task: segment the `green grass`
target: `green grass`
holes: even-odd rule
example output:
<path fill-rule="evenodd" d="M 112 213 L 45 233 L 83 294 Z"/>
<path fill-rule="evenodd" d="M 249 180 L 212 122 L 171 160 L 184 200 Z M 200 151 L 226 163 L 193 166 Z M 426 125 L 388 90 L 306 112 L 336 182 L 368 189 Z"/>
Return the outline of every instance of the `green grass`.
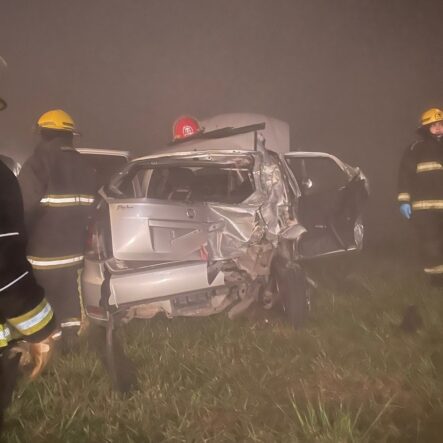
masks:
<path fill-rule="evenodd" d="M 319 288 L 313 293 L 311 317 L 303 330 L 295 331 L 285 324 L 280 313 L 256 310 L 242 320 L 230 321 L 223 315 L 199 319 L 154 319 L 150 321 L 133 321 L 120 332 L 127 351 L 139 369 L 140 390 L 124 397 L 112 392 L 109 380 L 99 360 L 85 345 L 79 354 L 59 357 L 38 381 L 20 386 L 6 418 L 5 442 L 264 442 L 443 442 L 443 290 L 430 287 L 413 262 L 398 254 L 372 251 L 348 259 L 324 261 L 310 270 L 310 275 L 319 282 Z M 425 326 L 415 334 L 408 334 L 398 329 L 405 307 L 411 304 L 418 305 Z"/>

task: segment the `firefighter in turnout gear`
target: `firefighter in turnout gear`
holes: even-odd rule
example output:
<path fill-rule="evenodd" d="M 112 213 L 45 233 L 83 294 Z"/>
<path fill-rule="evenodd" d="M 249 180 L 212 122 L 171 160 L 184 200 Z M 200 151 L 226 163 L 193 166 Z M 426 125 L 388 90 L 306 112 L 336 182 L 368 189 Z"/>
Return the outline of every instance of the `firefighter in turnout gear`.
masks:
<path fill-rule="evenodd" d="M 430 276 L 433 283 L 443 284 L 443 110 L 432 108 L 423 113 L 419 130 L 421 138 L 410 146 L 405 153 L 401 161 L 399 173 L 398 198 L 401 213 L 406 219 L 411 219 L 416 230 L 423 258 L 424 272 Z"/>
<path fill-rule="evenodd" d="M 43 290 L 35 281 L 31 267 L 26 258 L 26 245 L 25 240 L 22 199 L 18 182 L 15 176 L 4 163 L 0 161 L 0 320 L 0 434 L 3 420 L 3 411 L 9 404 L 15 384 L 19 374 L 19 366 L 20 354 L 11 352 L 11 346 L 18 340 L 24 339 L 30 343 L 30 352 L 34 359 L 35 366 L 31 374 L 32 379 L 37 376 L 48 362 L 53 343 L 51 335 L 56 326 L 54 314 L 50 305 L 45 298 Z"/>
<path fill-rule="evenodd" d="M 27 340 L 29 353 L 33 360 L 33 368 L 30 374 L 31 378 L 37 377 L 47 364 L 53 347 L 52 334 L 56 326 L 54 314 L 51 307 L 44 296 L 42 288 L 38 286 L 34 278 L 31 267 L 26 258 L 26 249 L 23 207 L 22 198 L 18 182 L 14 174 L 4 162 L 0 160 L 0 440 L 3 420 L 3 412 L 10 402 L 15 385 L 20 373 L 19 369 L 21 354 L 14 351 L 13 347 L 16 342 Z M 6 103 L 0 96 L 0 111 L 7 107 Z M 6 63 L 0 56 L 0 62 Z"/>
<path fill-rule="evenodd" d="M 73 137 L 76 133 L 74 121 L 67 113 L 61 110 L 53 110 L 42 115 L 37 122 L 40 139 L 32 155 L 24 164 L 19 175 L 19 180 L 22 190 L 28 239 L 28 259 L 31 264 L 38 283 L 44 288 L 46 296 L 53 307 L 61 327 L 63 344 L 68 345 L 75 341 L 81 324 L 80 273 L 82 267 L 85 230 L 95 194 L 95 171 L 73 147 Z"/>

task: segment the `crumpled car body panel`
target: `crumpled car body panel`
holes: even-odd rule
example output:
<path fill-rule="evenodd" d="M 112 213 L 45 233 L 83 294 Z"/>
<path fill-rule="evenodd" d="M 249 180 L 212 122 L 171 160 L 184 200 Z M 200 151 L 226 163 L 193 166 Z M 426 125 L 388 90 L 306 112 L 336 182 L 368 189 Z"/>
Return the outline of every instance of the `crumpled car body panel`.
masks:
<path fill-rule="evenodd" d="M 274 258 L 279 256 L 279 262 L 299 266 L 302 260 L 329 254 L 361 249 L 363 232 L 360 209 L 369 192 L 366 178 L 359 168 L 353 168 L 335 157 L 325 153 L 293 152 L 282 154 L 266 149 L 264 137 L 257 133 L 253 136 L 241 134 L 241 143 L 249 136 L 248 149 L 242 150 L 236 147 L 237 139 L 232 138 L 233 149 L 223 149 L 223 139 L 210 140 L 212 149 L 203 149 L 204 141 L 199 140 L 193 145 L 174 146 L 163 153 L 145 157 L 133 161 L 100 192 L 109 209 L 109 236 L 112 240 L 112 255 L 102 260 L 92 259 L 86 254 L 83 282 L 86 312 L 89 306 L 106 306 L 125 311 L 126 319 L 139 316 L 148 318 L 160 311 L 171 317 L 179 315 L 208 315 L 219 312 L 234 304 L 230 312 L 240 312 L 257 299 L 260 291 L 270 280 Z M 336 192 L 337 206 L 327 213 L 315 213 L 314 219 L 303 217 L 302 210 L 314 201 L 302 188 L 291 168 L 290 159 L 316 159 L 330 159 L 344 177 L 344 186 Z M 172 180 L 174 172 L 188 168 L 195 176 L 200 168 L 215 166 L 224 171 L 229 170 L 230 177 L 248 177 L 250 189 L 244 194 L 244 198 L 218 201 L 193 198 L 193 191 L 182 184 L 175 189 L 166 190 L 165 180 Z M 159 171 L 157 182 L 153 179 L 155 171 Z M 255 149 L 250 150 L 254 139 Z"/>
<path fill-rule="evenodd" d="M 110 210 L 114 257 L 120 260 L 182 260 L 199 257 L 200 250 L 204 245 L 210 262 L 224 260 L 240 259 L 243 255 L 250 260 L 239 260 L 240 263 L 250 262 L 252 247 L 258 257 L 261 248 L 268 249 L 268 243 L 276 247 L 280 231 L 285 228 L 289 219 L 293 225 L 297 221 L 289 214 L 288 209 L 290 205 L 280 172 L 278 157 L 272 157 L 266 149 L 261 152 L 246 153 L 253 163 L 252 172 L 255 191 L 241 203 L 231 204 L 185 201 L 160 201 L 156 199 L 117 199 L 106 197 Z M 165 158 L 163 164 L 161 159 L 156 159 L 155 164 L 179 165 L 190 159 L 202 159 L 222 163 L 232 157 L 235 161 L 243 156 L 235 153 L 204 152 L 206 153 L 174 154 Z M 149 163 L 149 159 L 144 159 L 145 164 Z"/>

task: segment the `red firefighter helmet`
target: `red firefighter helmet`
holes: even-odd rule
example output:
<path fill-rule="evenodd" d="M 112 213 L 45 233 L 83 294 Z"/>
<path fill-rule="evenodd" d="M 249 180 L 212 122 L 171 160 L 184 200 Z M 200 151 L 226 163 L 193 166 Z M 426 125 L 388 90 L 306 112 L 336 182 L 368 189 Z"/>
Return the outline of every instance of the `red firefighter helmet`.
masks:
<path fill-rule="evenodd" d="M 183 116 L 175 120 L 173 127 L 173 141 L 178 141 L 202 132 L 203 130 L 199 123 L 195 118 L 187 116 Z"/>

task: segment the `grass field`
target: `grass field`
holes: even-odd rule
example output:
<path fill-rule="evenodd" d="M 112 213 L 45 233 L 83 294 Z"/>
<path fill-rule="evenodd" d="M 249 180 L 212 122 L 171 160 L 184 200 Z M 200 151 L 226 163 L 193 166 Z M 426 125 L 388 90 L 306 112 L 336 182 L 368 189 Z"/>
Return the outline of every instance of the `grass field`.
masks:
<path fill-rule="evenodd" d="M 303 330 L 295 331 L 285 324 L 278 312 L 254 310 L 247 318 L 232 322 L 223 315 L 201 319 L 134 321 L 120 332 L 127 351 L 139 370 L 140 390 L 123 397 L 111 391 L 109 380 L 99 360 L 85 345 L 79 354 L 59 357 L 39 380 L 29 385 L 22 384 L 6 417 L 5 442 L 346 442 L 443 442 L 443 291 L 429 286 L 412 261 L 403 254 L 388 253 L 373 250 L 345 260 L 328 260 L 311 270 L 311 276 L 318 281 L 319 287 L 312 295 L 310 319 Z M 404 333 L 398 326 L 408 305 L 417 305 L 425 325 L 416 333 Z"/>

